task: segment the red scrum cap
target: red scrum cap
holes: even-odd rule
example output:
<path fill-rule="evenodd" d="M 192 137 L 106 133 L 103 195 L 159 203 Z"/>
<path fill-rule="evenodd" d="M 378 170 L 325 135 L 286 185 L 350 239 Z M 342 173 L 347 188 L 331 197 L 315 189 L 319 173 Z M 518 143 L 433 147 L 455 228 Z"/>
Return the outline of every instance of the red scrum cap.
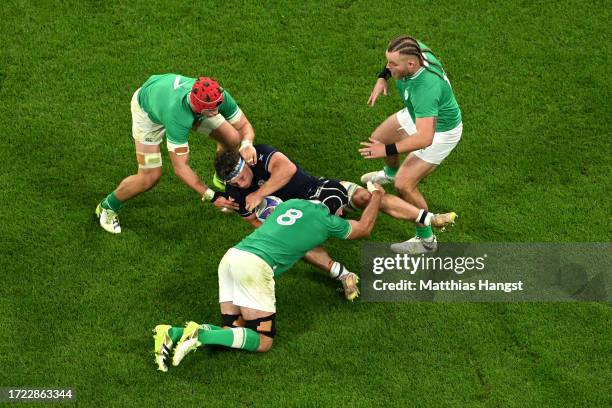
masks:
<path fill-rule="evenodd" d="M 197 113 L 199 113 L 203 110 L 215 110 L 223 101 L 223 90 L 215 79 L 208 77 L 199 77 L 193 85 L 190 95 L 190 102 L 193 110 Z"/>

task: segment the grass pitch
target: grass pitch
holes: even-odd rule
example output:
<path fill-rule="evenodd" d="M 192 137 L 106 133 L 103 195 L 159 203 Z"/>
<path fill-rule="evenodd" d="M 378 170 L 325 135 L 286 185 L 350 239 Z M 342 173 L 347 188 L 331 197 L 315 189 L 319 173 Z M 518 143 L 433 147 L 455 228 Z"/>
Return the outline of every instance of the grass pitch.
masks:
<path fill-rule="evenodd" d="M 129 202 L 120 212 L 124 233 L 116 237 L 102 231 L 92 218 L 95 205 L 135 168 L 129 103 L 132 93 L 150 74 L 169 72 L 214 75 L 234 96 L 256 129 L 257 141 L 277 146 L 313 174 L 353 180 L 377 166 L 360 158 L 356 148 L 384 118 L 402 107 L 395 88 L 372 109 L 365 105 L 389 39 L 404 32 L 422 39 L 440 56 L 448 72 L 464 116 L 464 137 L 456 150 L 422 186 L 433 211 L 456 210 L 461 216 L 458 226 L 439 240 L 449 242 L 602 242 L 611 238 L 610 88 L 610 7 L 603 1 L 474 2 L 457 1 L 372 4 L 365 1 L 300 2 L 191 2 L 9 1 L 0 6 L 0 132 L 2 136 L 0 184 L 0 255 L 3 283 L 0 287 L 0 367 L 0 387 L 74 387 L 81 406 L 317 406 L 347 403 L 358 406 L 612 406 L 612 322 L 609 304 L 348 304 L 324 275 L 301 262 L 277 282 L 278 333 L 273 350 L 265 355 L 201 350 L 165 375 L 154 370 L 151 330 L 158 323 L 180 324 L 188 320 L 218 323 L 216 267 L 224 252 L 251 230 L 237 217 L 224 216 L 199 199 L 174 177 L 165 153 L 165 174 L 157 188 Z M 214 143 L 205 137 L 192 136 L 192 167 L 210 181 Z M 370 240 L 384 242 L 406 239 L 414 232 L 406 225 L 382 215 Z M 359 270 L 359 243 L 335 242 L 326 247 L 352 270 Z"/>

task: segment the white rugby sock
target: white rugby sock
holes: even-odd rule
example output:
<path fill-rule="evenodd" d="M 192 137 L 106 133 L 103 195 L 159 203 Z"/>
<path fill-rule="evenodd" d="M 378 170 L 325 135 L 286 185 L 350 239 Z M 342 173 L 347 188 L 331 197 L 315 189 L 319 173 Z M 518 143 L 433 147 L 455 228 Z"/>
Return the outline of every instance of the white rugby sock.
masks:
<path fill-rule="evenodd" d="M 415 221 L 426 226 L 432 225 L 431 224 L 431 222 L 433 218 L 434 214 L 427 211 L 423 209 L 421 209 Z"/>
<path fill-rule="evenodd" d="M 330 276 L 334 279 L 340 279 L 344 277 L 345 275 L 349 273 L 349 272 L 341 263 L 334 261 L 331 266 L 330 269 Z"/>

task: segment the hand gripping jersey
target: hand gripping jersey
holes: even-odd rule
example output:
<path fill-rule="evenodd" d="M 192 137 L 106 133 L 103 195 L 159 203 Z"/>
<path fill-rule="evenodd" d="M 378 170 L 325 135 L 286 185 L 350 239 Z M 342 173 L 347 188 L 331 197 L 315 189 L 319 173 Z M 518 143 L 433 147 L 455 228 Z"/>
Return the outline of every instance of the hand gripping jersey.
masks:
<path fill-rule="evenodd" d="M 239 205 L 239 214 L 244 217 L 250 216 L 252 212 L 247 211 L 245 207 L 246 197 L 251 193 L 255 191 L 266 181 L 271 177 L 268 167 L 270 160 L 277 150 L 271 146 L 262 144 L 254 145 L 257 155 L 257 164 L 250 166 L 253 173 L 253 179 L 250 187 L 246 189 L 242 189 L 238 187 L 226 184 L 226 192 L 228 196 L 233 198 Z M 301 199 L 310 199 L 315 192 L 321 180 L 309 174 L 298 166 L 296 173 L 286 185 L 271 195 L 273 195 L 285 201 L 296 198 Z"/>

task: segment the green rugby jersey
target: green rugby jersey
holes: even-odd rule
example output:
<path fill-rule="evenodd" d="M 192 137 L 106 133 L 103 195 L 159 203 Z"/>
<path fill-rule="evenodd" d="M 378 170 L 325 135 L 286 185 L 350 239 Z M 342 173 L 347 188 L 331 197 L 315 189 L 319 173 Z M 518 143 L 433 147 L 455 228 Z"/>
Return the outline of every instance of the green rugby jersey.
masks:
<path fill-rule="evenodd" d="M 330 237 L 345 239 L 349 236 L 351 229 L 349 222 L 341 217 L 330 215 L 326 206 L 309 201 L 296 199 L 292 199 L 280 204 L 270 215 L 261 226 L 235 246 L 235 248 L 255 254 L 268 263 L 274 271 L 274 276 L 278 276 L 286 271 L 309 251 L 324 242 Z"/>
<path fill-rule="evenodd" d="M 140 106 L 148 115 L 153 122 L 164 126 L 167 139 L 172 143 L 177 144 L 187 143 L 190 131 L 195 121 L 200 118 L 192 112 L 189 102 L 189 94 L 196 79 L 175 74 L 152 75 L 142 86 L 138 96 L 138 102 Z M 239 111 L 238 106 L 230 94 L 224 90 L 224 101 L 218 108 L 220 114 L 227 120 L 231 120 Z"/>
<path fill-rule="evenodd" d="M 426 60 L 432 62 L 427 64 L 427 68 L 423 67 L 411 76 L 407 76 L 395 82 L 401 98 L 409 112 L 412 119 L 416 122 L 416 118 L 423 117 L 437 117 L 436 132 L 442 132 L 451 130 L 458 126 L 462 119 L 460 109 L 453 93 L 452 88 L 440 62 L 424 43 L 419 42 L 420 47 L 424 50 Z"/>

